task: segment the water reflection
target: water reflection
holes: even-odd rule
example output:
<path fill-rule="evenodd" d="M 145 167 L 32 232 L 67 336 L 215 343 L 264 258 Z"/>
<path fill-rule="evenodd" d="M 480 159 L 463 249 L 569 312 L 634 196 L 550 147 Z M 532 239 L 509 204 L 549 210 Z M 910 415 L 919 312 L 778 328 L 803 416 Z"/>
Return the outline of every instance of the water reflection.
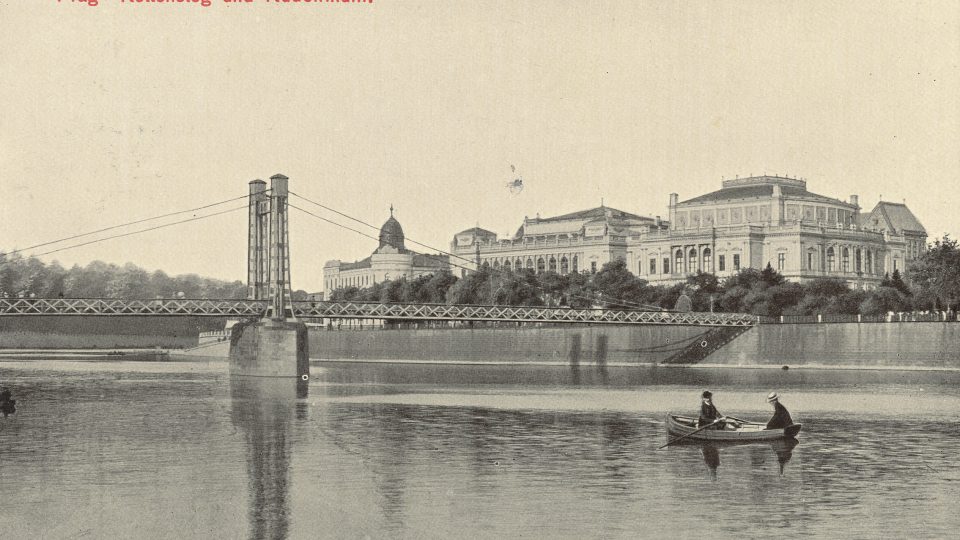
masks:
<path fill-rule="evenodd" d="M 770 450 L 772 450 L 778 462 L 779 475 L 784 476 L 786 466 L 792 458 L 794 449 L 800 442 L 795 439 L 785 439 L 785 440 L 761 442 L 713 441 L 681 441 L 677 446 L 697 447 L 703 459 L 712 480 L 717 481 L 719 468 L 721 463 L 720 455 L 722 449 L 739 448 L 747 447 L 749 454 L 751 467 L 762 467 L 770 457 Z"/>
<path fill-rule="evenodd" d="M 307 410 L 298 399 L 307 397 L 307 384 L 297 379 L 274 378 L 232 377 L 230 382 L 231 398 L 231 419 L 234 425 L 242 431 L 245 440 L 246 462 L 248 475 L 250 538 L 259 539 L 284 539 L 288 537 L 290 507 L 288 502 L 289 486 L 289 472 L 291 456 L 290 427 L 292 419 L 306 420 Z"/>

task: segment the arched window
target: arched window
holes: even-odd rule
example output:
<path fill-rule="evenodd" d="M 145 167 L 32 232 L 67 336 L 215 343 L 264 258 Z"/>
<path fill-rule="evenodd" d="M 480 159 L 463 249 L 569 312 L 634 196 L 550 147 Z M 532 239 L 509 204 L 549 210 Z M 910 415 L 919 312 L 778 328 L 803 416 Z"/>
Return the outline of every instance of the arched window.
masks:
<path fill-rule="evenodd" d="M 493 269 L 495 270 L 499 270 L 500 268 L 500 262 L 497 260 L 495 260 L 493 264 Z"/>
<path fill-rule="evenodd" d="M 537 261 L 537 265 L 536 267 L 537 273 L 541 273 L 544 272 L 545 268 L 545 262 L 544 260 L 541 256 Z"/>
<path fill-rule="evenodd" d="M 548 263 L 548 269 L 553 272 L 556 272 L 557 268 L 557 261 L 555 257 L 551 256 Z"/>
<path fill-rule="evenodd" d="M 841 270 L 845 273 L 849 272 L 850 267 L 849 266 L 850 261 L 849 258 L 849 248 L 842 248 L 842 263 Z"/>
<path fill-rule="evenodd" d="M 526 268 L 532 270 L 534 267 L 534 263 L 532 259 L 527 259 L 526 266 Z"/>
<path fill-rule="evenodd" d="M 855 271 L 859 274 L 862 270 L 862 254 L 861 249 L 855 249 Z"/>
<path fill-rule="evenodd" d="M 573 273 L 577 273 L 579 271 L 578 266 L 578 256 L 574 255 L 572 259 L 572 271 Z"/>
<path fill-rule="evenodd" d="M 569 269 L 568 259 L 564 256 L 560 258 L 560 273 L 564 275 L 568 273 Z"/>
<path fill-rule="evenodd" d="M 835 252 L 833 247 L 829 247 L 827 250 L 827 268 L 828 272 L 833 272 L 835 269 Z"/>
<path fill-rule="evenodd" d="M 709 248 L 705 248 L 703 252 L 703 268 L 704 272 L 712 272 L 712 253 Z"/>
<path fill-rule="evenodd" d="M 688 255 L 689 257 L 688 262 L 687 273 L 695 273 L 699 269 L 698 262 L 697 252 L 695 248 L 690 248 Z"/>
<path fill-rule="evenodd" d="M 682 250 L 678 249 L 675 254 L 675 258 L 674 271 L 676 273 L 683 273 L 684 269 L 683 260 L 683 254 Z"/>

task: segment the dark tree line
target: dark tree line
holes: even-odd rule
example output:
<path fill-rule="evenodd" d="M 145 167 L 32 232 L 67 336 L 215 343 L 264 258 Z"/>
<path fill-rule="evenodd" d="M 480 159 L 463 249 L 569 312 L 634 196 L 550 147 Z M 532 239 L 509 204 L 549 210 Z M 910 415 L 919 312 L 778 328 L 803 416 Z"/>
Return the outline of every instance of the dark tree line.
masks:
<path fill-rule="evenodd" d="M 946 238 L 936 241 L 914 264 L 906 282 L 897 270 L 872 290 L 851 289 L 841 278 L 820 278 L 804 283 L 790 282 L 769 266 L 761 270 L 747 268 L 721 281 L 714 274 L 700 273 L 689 277 L 685 282 L 669 286 L 653 285 L 631 273 L 622 259 L 609 263 L 595 274 L 579 273 L 560 275 L 554 272 L 494 270 L 485 266 L 463 278 L 444 272 L 408 280 L 403 278 L 376 284 L 366 288 L 349 287 L 332 291 L 332 300 L 534 306 L 605 307 L 627 309 L 674 309 L 681 295 L 687 295 L 694 311 L 734 312 L 768 316 L 831 314 L 854 314 L 873 315 L 914 310 L 954 310 L 960 297 L 960 253 L 956 241 Z"/>
<path fill-rule="evenodd" d="M 0 252 L 0 297 L 26 297 L 55 298 L 61 295 L 70 298 L 100 298 L 145 299 L 158 297 L 171 298 L 181 295 L 187 298 L 231 299 L 246 298 L 246 287 L 240 280 L 231 282 L 203 277 L 193 274 L 170 276 L 159 270 L 150 272 L 130 263 L 121 266 L 95 261 L 82 267 L 77 264 L 67 270 L 57 262 L 46 264 L 35 258 L 23 258 L 17 254 L 9 255 Z"/>

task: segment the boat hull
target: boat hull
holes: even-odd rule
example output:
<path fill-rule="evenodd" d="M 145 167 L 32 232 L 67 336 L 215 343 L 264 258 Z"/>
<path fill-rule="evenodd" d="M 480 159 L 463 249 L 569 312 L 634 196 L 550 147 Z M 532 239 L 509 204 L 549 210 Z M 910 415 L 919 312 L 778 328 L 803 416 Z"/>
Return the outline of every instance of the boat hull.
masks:
<path fill-rule="evenodd" d="M 685 437 L 685 440 L 714 441 L 741 441 L 745 442 L 764 441 L 773 441 L 796 438 L 801 429 L 802 424 L 793 424 L 782 429 L 765 429 L 765 424 L 745 422 L 740 429 L 732 430 L 725 430 L 707 429 L 697 432 L 696 418 L 670 414 L 666 418 L 666 423 L 668 434 L 674 437 Z"/>

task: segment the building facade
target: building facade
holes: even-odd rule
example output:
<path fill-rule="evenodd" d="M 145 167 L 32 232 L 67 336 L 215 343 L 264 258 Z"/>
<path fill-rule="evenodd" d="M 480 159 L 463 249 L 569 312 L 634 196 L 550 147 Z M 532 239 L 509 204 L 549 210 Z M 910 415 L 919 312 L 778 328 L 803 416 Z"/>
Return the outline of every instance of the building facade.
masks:
<path fill-rule="evenodd" d="M 652 283 L 674 284 L 701 270 L 726 278 L 744 268 L 762 269 L 768 264 L 790 280 L 801 282 L 823 277 L 841 278 L 853 287 L 869 289 L 877 286 L 886 274 L 905 269 L 924 250 L 927 232 L 905 205 L 881 202 L 868 214 L 862 214 L 856 194 L 845 201 L 809 192 L 805 180 L 772 176 L 725 180 L 720 190 L 680 202 L 676 193 L 671 195 L 669 207 L 670 229 L 638 235 L 629 240 L 627 260 L 633 272 Z"/>
<path fill-rule="evenodd" d="M 512 270 L 531 269 L 538 273 L 548 271 L 566 274 L 573 272 L 595 272 L 605 264 L 618 258 L 626 258 L 629 250 L 629 238 L 656 232 L 666 232 L 667 224 L 658 217 L 644 217 L 601 205 L 596 208 L 548 218 L 526 218 L 512 238 L 500 238 L 493 232 L 477 227 L 458 232 L 451 242 L 450 252 L 456 257 L 456 264 L 464 266 L 459 270 L 462 275 L 480 265 L 488 265 L 495 270 L 504 269 Z"/>
<path fill-rule="evenodd" d="M 870 213 L 862 213 L 857 195 L 841 200 L 807 191 L 806 180 L 775 176 L 761 176 L 723 181 L 719 190 L 682 201 L 677 194 L 670 194 L 669 220 L 645 217 L 603 206 L 550 218 L 526 218 L 513 238 L 499 238 L 494 232 L 476 227 L 459 232 L 453 238 L 450 249 L 462 274 L 482 263 L 496 269 L 572 272 L 594 272 L 613 259 L 623 258 L 632 272 L 654 284 L 675 284 L 700 271 L 726 278 L 745 268 L 763 269 L 768 264 L 792 281 L 802 282 L 821 277 L 837 277 L 858 288 L 871 289 L 895 270 L 904 271 L 925 249 L 927 232 L 906 205 L 880 201 Z"/>
<path fill-rule="evenodd" d="M 412 279 L 423 275 L 430 274 L 449 269 L 449 258 L 445 255 L 430 255 L 418 253 L 405 247 L 405 237 L 401 224 L 395 219 L 391 206 L 390 216 L 380 229 L 379 236 L 379 246 L 371 255 L 362 260 L 353 262 L 344 262 L 340 260 L 333 260 L 326 262 L 323 269 L 324 293 L 325 299 L 329 299 L 333 290 L 349 287 L 365 288 L 380 282 L 402 278 Z"/>

